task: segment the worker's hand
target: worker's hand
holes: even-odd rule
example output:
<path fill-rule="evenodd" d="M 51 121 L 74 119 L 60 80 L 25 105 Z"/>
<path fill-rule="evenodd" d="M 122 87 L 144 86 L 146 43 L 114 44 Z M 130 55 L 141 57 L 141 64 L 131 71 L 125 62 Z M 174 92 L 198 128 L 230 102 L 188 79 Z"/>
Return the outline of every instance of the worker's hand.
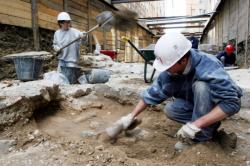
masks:
<path fill-rule="evenodd" d="M 187 138 L 190 139 L 194 139 L 196 134 L 201 131 L 201 129 L 197 127 L 193 124 L 189 122 L 188 123 L 182 126 L 178 131 L 176 135 L 178 139 L 182 140 Z"/>
<path fill-rule="evenodd" d="M 121 117 L 121 119 L 116 122 L 123 124 L 122 125 L 123 129 L 125 130 L 133 123 L 134 119 L 134 118 L 131 113 L 125 116 Z"/>
<path fill-rule="evenodd" d="M 127 115 L 122 117 L 114 123 L 111 127 L 107 128 L 106 127 L 106 132 L 111 139 L 112 137 L 112 139 L 117 137 L 122 131 L 129 129 L 130 125 L 134 122 L 135 118 L 131 115 L 133 114 L 129 114 Z"/>
<path fill-rule="evenodd" d="M 56 46 L 54 46 L 54 50 L 56 53 L 60 52 L 60 47 Z"/>
<path fill-rule="evenodd" d="M 83 32 L 80 32 L 80 36 L 82 40 L 83 39 L 86 38 L 87 34 L 84 30 Z"/>

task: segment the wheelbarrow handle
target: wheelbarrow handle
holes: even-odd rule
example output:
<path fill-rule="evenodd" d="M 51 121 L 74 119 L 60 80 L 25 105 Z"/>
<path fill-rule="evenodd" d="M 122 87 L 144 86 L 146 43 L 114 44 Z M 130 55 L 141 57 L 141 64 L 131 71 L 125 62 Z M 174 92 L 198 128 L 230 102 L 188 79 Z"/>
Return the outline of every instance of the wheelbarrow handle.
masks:
<path fill-rule="evenodd" d="M 130 41 L 128 37 L 124 36 L 121 37 L 121 38 L 123 42 L 127 42 Z"/>
<path fill-rule="evenodd" d="M 121 38 L 124 42 L 128 42 L 136 51 L 144 60 L 145 61 L 147 61 L 146 58 L 138 48 L 132 43 L 130 39 L 124 36 L 121 37 Z"/>

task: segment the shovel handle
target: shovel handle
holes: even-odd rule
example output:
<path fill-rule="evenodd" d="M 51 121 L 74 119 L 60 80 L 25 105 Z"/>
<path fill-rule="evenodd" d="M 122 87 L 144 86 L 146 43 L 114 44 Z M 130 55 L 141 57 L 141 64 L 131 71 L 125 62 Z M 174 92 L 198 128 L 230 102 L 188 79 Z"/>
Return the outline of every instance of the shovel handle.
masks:
<path fill-rule="evenodd" d="M 79 37 L 77 38 L 72 41 L 68 43 L 59 49 L 61 50 L 57 51 L 60 52 L 65 48 L 69 46 L 77 41 L 81 39 L 81 37 Z M 93 31 L 99 27 L 99 24 L 95 26 L 85 33 L 87 34 Z"/>

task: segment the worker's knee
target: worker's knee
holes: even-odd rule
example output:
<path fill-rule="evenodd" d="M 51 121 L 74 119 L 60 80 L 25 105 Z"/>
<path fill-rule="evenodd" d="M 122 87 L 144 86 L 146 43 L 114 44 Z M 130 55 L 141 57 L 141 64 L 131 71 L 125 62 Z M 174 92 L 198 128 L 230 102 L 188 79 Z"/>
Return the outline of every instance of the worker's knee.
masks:
<path fill-rule="evenodd" d="M 196 96 L 199 95 L 203 96 L 210 93 L 210 89 L 207 83 L 202 81 L 198 81 L 194 82 L 194 83 L 192 87 L 193 91 L 193 92 Z"/>
<path fill-rule="evenodd" d="M 164 108 L 164 112 L 167 117 L 171 119 L 175 118 L 174 117 L 174 113 L 173 115 L 174 112 L 174 109 L 173 102 L 171 102 L 167 104 Z"/>

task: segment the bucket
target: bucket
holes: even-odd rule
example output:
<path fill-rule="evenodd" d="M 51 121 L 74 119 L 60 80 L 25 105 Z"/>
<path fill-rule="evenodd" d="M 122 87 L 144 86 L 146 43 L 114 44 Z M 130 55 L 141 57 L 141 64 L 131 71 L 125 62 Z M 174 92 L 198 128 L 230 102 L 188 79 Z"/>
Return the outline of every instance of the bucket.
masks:
<path fill-rule="evenodd" d="M 15 57 L 13 58 L 17 75 L 17 78 L 22 81 L 28 81 L 37 80 L 41 71 L 42 67 L 43 58 L 33 57 Z"/>
<path fill-rule="evenodd" d="M 70 84 L 76 84 L 77 82 L 78 77 L 80 76 L 80 69 L 82 68 L 76 67 L 71 67 L 61 66 L 61 73 L 65 75 L 67 78 Z"/>

